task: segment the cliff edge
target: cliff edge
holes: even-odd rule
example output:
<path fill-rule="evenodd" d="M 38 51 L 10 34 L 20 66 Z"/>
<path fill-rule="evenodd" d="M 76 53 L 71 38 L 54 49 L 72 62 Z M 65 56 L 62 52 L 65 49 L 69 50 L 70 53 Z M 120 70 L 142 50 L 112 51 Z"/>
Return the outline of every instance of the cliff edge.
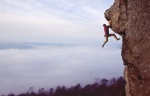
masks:
<path fill-rule="evenodd" d="M 105 18 L 108 20 L 112 19 L 111 29 L 115 32 L 121 35 L 122 37 L 123 42 L 122 47 L 122 58 L 125 66 L 124 75 L 127 83 L 126 86 L 126 96 L 150 96 L 150 0 L 115 0 L 114 4 L 105 12 Z"/>

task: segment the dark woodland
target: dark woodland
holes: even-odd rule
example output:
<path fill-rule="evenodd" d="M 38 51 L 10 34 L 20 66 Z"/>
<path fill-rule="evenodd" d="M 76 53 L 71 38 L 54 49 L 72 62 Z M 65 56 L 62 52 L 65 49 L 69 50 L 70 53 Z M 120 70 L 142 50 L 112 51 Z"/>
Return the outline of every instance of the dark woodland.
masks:
<path fill-rule="evenodd" d="M 67 88 L 64 86 L 57 86 L 57 88 L 55 89 L 51 88 L 48 90 L 43 89 L 45 88 L 40 88 L 38 92 L 33 92 L 32 90 L 33 86 L 31 89 L 30 88 L 28 92 L 19 94 L 20 95 L 16 95 L 12 93 L 11 93 L 7 95 L 1 95 L 4 96 L 125 96 L 125 83 L 126 83 L 123 77 L 118 77 L 120 78 L 114 78 L 109 80 L 105 79 L 99 79 L 95 80 L 95 83 L 91 84 L 89 84 L 83 87 L 79 84 L 76 85 L 69 88 Z"/>

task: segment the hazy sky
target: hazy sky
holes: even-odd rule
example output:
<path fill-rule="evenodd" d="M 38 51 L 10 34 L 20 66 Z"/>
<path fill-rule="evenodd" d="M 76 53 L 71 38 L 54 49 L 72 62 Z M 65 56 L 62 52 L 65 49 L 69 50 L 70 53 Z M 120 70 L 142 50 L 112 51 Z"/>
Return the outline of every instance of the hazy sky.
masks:
<path fill-rule="evenodd" d="M 98 37 L 98 38 L 103 37 L 103 32 L 102 25 L 103 23 L 107 23 L 104 17 L 104 11 L 110 7 L 113 3 L 114 0 L 0 0 L 0 40 L 21 41 L 50 42 L 71 41 L 75 41 L 78 39 L 85 39 L 93 37 L 95 38 Z"/>
<path fill-rule="evenodd" d="M 31 87 L 33 87 L 37 90 L 39 88 L 43 87 L 48 89 L 51 87 L 55 87 L 58 85 L 63 85 L 68 86 L 75 85 L 79 83 L 83 85 L 94 82 L 95 78 L 110 78 L 114 77 L 123 76 L 123 65 L 121 57 L 121 40 L 117 42 L 114 38 L 110 38 L 108 43 L 106 44 L 104 48 L 100 48 L 105 39 L 102 24 L 107 22 L 104 17 L 104 12 L 113 4 L 114 0 L 0 0 L 0 86 L 0 94 L 6 94 L 12 92 L 14 93 L 25 92 Z"/>

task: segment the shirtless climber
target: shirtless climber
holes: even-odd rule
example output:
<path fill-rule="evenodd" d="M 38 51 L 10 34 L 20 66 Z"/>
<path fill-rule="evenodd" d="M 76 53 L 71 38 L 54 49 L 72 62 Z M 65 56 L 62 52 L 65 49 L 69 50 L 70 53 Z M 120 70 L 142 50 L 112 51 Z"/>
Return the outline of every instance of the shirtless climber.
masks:
<path fill-rule="evenodd" d="M 106 27 L 106 24 L 103 24 L 105 35 L 103 36 L 107 39 L 106 40 L 103 44 L 102 47 L 103 49 L 104 45 L 108 42 L 108 37 L 113 36 L 114 36 L 114 37 L 117 41 L 121 39 L 119 38 L 117 38 L 115 34 L 111 33 L 112 34 L 109 34 L 109 30 L 111 23 L 111 19 L 109 22 L 108 20 L 108 25 Z"/>

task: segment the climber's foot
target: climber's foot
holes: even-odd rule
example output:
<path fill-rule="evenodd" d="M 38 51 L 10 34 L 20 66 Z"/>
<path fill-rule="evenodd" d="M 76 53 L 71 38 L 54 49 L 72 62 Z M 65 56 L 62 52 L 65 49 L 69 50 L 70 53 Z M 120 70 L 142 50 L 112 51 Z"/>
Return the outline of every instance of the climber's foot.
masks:
<path fill-rule="evenodd" d="M 121 39 L 119 38 L 117 38 L 117 41 Z"/>
<path fill-rule="evenodd" d="M 102 49 L 104 46 L 105 45 L 102 45 Z"/>

